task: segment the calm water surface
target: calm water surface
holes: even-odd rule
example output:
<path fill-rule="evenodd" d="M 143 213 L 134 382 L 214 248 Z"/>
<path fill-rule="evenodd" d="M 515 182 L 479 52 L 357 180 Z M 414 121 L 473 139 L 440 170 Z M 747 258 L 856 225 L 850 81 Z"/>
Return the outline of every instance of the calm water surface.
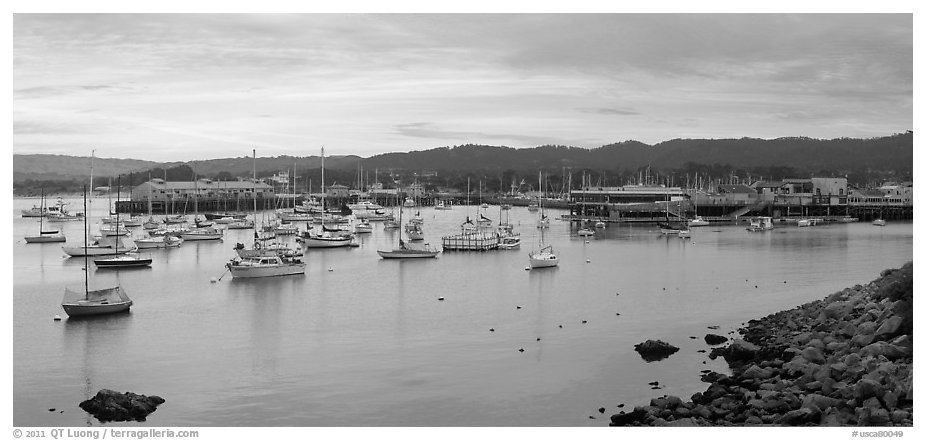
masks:
<path fill-rule="evenodd" d="M 20 218 L 19 211 L 37 201 L 16 199 L 13 204 L 13 337 L 14 425 L 27 426 L 99 425 L 76 405 L 102 388 L 160 395 L 167 400 L 144 424 L 148 426 L 605 426 L 619 404 L 641 404 L 660 394 L 687 396 L 706 387 L 699 380 L 700 369 L 724 370 L 724 362 L 707 359 L 704 333 L 732 331 L 748 320 L 817 299 L 842 288 L 874 279 L 884 268 L 897 267 L 913 258 L 913 223 L 893 222 L 882 228 L 860 223 L 801 228 L 781 226 L 768 233 L 747 233 L 742 225 L 697 227 L 688 241 L 661 235 L 652 225 L 611 226 L 587 240 L 575 235 L 575 225 L 555 220 L 544 236 L 562 258 L 559 268 L 527 271 L 528 251 L 537 245 L 536 214 L 516 207 L 509 212 L 523 238 L 521 250 L 480 253 L 447 252 L 430 261 L 382 261 L 375 250 L 390 248 L 398 237 L 375 222 L 374 233 L 360 237 L 360 248 L 308 251 L 306 275 L 246 281 L 225 276 L 217 282 L 236 242 L 249 243 L 250 230 L 229 230 L 222 242 L 189 242 L 176 249 L 151 251 L 152 268 L 115 271 L 90 269 L 91 285 L 121 284 L 135 302 L 129 314 L 89 320 L 68 320 L 60 306 L 65 286 L 83 287 L 83 259 L 66 257 L 59 244 L 26 244 L 22 238 L 39 230 L 37 220 Z M 467 214 L 476 218 L 476 207 L 458 206 L 448 212 L 421 208 L 427 242 L 439 246 L 440 236 L 455 233 Z M 633 350 L 633 345 L 650 338 L 668 341 L 682 349 L 662 362 L 646 363 Z M 82 243 L 81 222 L 58 223 L 73 244 Z M 103 202 L 93 206 L 96 219 L 107 210 Z M 666 388 L 652 391 L 647 383 L 656 379 Z M 497 220 L 498 207 L 490 207 L 486 215 Z"/>

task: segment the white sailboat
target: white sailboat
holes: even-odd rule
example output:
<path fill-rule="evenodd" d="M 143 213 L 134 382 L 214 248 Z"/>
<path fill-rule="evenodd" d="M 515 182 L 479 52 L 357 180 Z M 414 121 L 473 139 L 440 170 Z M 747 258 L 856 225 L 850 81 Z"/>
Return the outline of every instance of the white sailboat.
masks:
<path fill-rule="evenodd" d="M 553 267 L 558 266 L 559 260 L 556 254 L 554 253 L 551 245 L 544 246 L 543 241 L 543 230 L 545 227 L 538 225 L 541 230 L 539 235 L 538 250 L 529 252 L 529 261 L 531 269 L 540 268 Z M 542 207 L 542 171 L 540 183 L 541 194 L 539 207 L 541 214 L 541 222 L 544 218 Z"/>
<path fill-rule="evenodd" d="M 134 243 L 129 242 L 122 242 L 123 246 L 120 248 L 115 242 L 121 241 L 123 237 L 101 237 L 91 242 L 87 242 L 89 239 L 89 229 L 87 229 L 87 233 L 85 233 L 85 243 L 81 246 L 63 246 L 62 249 L 68 256 L 100 256 L 113 254 L 115 249 L 115 253 L 126 253 L 135 249 Z M 91 198 L 85 202 L 84 217 L 84 221 L 85 229 L 89 228 L 90 220 L 90 211 L 85 207 L 88 203 L 92 206 L 92 193 Z M 94 149 L 91 154 L 90 171 L 90 188 L 93 189 L 93 162 L 95 151 Z"/>
<path fill-rule="evenodd" d="M 44 230 L 44 222 L 45 216 L 39 216 L 40 220 L 39 236 L 26 236 L 25 239 L 26 243 L 37 243 L 60 242 L 66 242 L 66 237 L 57 230 L 52 230 L 48 231 Z M 44 212 L 46 209 L 46 202 L 44 194 L 44 188 L 42 188 L 41 199 L 41 208 Z"/>
<path fill-rule="evenodd" d="M 397 246 L 391 250 L 376 250 L 382 259 L 400 259 L 423 258 L 434 258 L 440 252 L 437 250 L 432 250 L 428 244 L 426 244 L 422 247 L 414 247 L 407 244 L 403 241 L 400 234 L 399 234 Z M 401 227 L 402 211 L 400 207 L 399 224 Z"/>
<path fill-rule="evenodd" d="M 540 193 L 538 199 L 539 203 L 538 206 L 540 213 L 540 217 L 537 223 L 537 228 L 549 228 L 549 219 L 544 213 L 542 205 L 543 192 L 542 189 L 543 188 L 542 181 L 542 172 L 540 172 L 539 177 Z"/>
<path fill-rule="evenodd" d="M 84 252 L 84 270 L 85 280 L 83 292 L 66 288 L 62 303 L 62 309 L 71 317 L 111 314 L 128 311 L 133 303 L 121 286 L 117 286 L 101 289 L 90 290 L 89 285 L 88 252 Z M 86 247 L 89 240 L 88 224 L 85 215 L 84 230 L 84 246 Z M 84 192 L 85 213 L 90 213 L 87 209 L 86 186 Z"/>
<path fill-rule="evenodd" d="M 325 226 L 325 217 L 323 214 L 320 231 L 316 231 L 310 230 L 305 232 L 302 237 L 303 245 L 306 248 L 330 248 L 351 246 L 353 240 L 349 233 L 345 234 L 338 229 L 327 229 Z M 325 206 L 324 169 L 324 149 L 322 146 L 321 151 L 321 174 L 322 196 L 322 209 L 324 212 Z"/>
<path fill-rule="evenodd" d="M 116 240 L 116 246 L 113 252 L 113 256 L 109 258 L 99 259 L 94 260 L 94 264 L 99 268 L 125 268 L 146 267 L 151 265 L 152 261 L 151 257 L 142 257 L 137 254 L 127 254 L 119 255 L 119 240 Z M 119 225 L 119 213 L 116 211 L 116 224 Z M 117 205 L 119 198 L 119 194 L 117 191 Z"/>

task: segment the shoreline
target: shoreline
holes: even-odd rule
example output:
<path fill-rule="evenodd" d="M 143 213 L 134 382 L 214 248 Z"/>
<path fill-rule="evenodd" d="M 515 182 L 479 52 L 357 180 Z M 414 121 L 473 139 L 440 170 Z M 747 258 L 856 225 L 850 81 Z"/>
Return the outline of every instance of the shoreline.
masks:
<path fill-rule="evenodd" d="M 611 415 L 611 426 L 913 426 L 913 273 L 911 260 L 900 268 L 881 271 L 881 276 L 865 285 L 857 285 L 794 308 L 749 321 L 738 333 L 743 336 L 711 351 L 710 357 L 723 356 L 730 366 L 731 375 L 707 371 L 701 379 L 709 384 L 705 391 L 693 394 L 689 400 L 667 395 L 651 399 L 649 404 Z"/>

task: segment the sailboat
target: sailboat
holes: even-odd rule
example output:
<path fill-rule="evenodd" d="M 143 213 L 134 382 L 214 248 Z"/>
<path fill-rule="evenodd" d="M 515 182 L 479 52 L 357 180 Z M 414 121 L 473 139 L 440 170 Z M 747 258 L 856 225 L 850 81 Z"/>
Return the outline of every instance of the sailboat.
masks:
<path fill-rule="evenodd" d="M 84 252 L 84 266 L 85 282 L 83 292 L 66 288 L 62 303 L 63 310 L 71 317 L 110 314 L 128 311 L 133 303 L 121 286 L 92 290 L 89 287 L 88 252 Z M 84 228 L 84 246 L 87 247 L 88 239 L 88 226 L 85 215 Z M 84 187 L 84 212 L 89 213 L 87 209 L 86 187 Z"/>
<path fill-rule="evenodd" d="M 661 233 L 668 235 L 674 234 L 678 234 L 684 231 L 689 231 L 689 227 L 686 221 L 682 221 L 681 223 L 671 223 L 669 219 L 669 202 L 667 193 L 666 208 L 666 218 L 665 222 L 659 222 L 658 224 Z M 688 235 L 686 234 L 683 238 Z"/>
<path fill-rule="evenodd" d="M 26 236 L 25 239 L 26 243 L 37 243 L 60 242 L 66 242 L 66 237 L 58 230 L 44 231 L 44 216 L 40 216 L 40 221 L 39 236 Z M 44 212 L 46 209 L 46 202 L 44 194 L 44 188 L 42 188 L 41 199 L 41 208 Z"/>
<path fill-rule="evenodd" d="M 382 259 L 399 259 L 422 258 L 434 258 L 440 252 L 437 250 L 432 250 L 428 244 L 425 244 L 424 247 L 412 247 L 406 244 L 402 239 L 400 234 L 398 234 L 398 242 L 396 247 L 391 250 L 376 250 Z M 401 228 L 402 214 L 403 211 L 400 206 L 399 224 Z"/>
<path fill-rule="evenodd" d="M 542 173 L 541 171 L 540 188 L 541 191 L 540 204 L 541 219 L 539 221 L 538 226 L 541 230 L 539 235 L 538 250 L 529 252 L 529 260 L 531 269 L 557 266 L 560 261 L 554 252 L 551 245 L 544 246 L 543 241 L 543 228 L 548 227 L 548 226 L 541 226 L 541 222 L 545 219 L 542 208 Z"/>
<path fill-rule="evenodd" d="M 540 217 L 537 223 L 537 228 L 549 228 L 549 219 L 544 213 L 542 205 L 543 192 L 542 177 L 542 172 L 540 172 L 539 177 L 540 193 L 538 197 L 539 204 L 538 205 L 540 213 Z"/>
<path fill-rule="evenodd" d="M 123 255 L 119 255 L 119 240 L 117 240 L 115 249 L 111 258 L 99 259 L 94 260 L 94 264 L 99 268 L 122 268 L 143 267 L 147 267 L 151 265 L 152 261 L 151 257 L 143 258 L 137 254 L 131 255 L 127 254 Z M 119 223 L 119 214 L 117 210 L 115 219 L 117 226 Z M 117 191 L 117 205 L 119 200 L 121 193 Z M 118 180 L 116 185 L 119 185 Z"/>
<path fill-rule="evenodd" d="M 325 227 L 325 223 L 326 215 L 321 216 L 321 228 L 320 232 L 307 231 L 303 233 L 302 238 L 304 248 L 329 248 L 350 246 L 353 241 L 351 235 L 339 229 L 330 229 Z M 322 210 L 324 213 L 325 205 L 324 172 L 324 149 L 322 146 L 321 153 L 321 174 L 322 196 Z"/>
<path fill-rule="evenodd" d="M 520 247 L 521 239 L 519 233 L 514 232 L 513 226 L 510 222 L 509 211 L 504 209 L 504 206 L 500 206 L 499 217 L 499 225 L 498 223 L 497 233 L 499 240 L 498 248 L 503 250 L 516 249 Z M 502 221 L 501 212 L 503 211 L 507 214 L 504 222 Z"/>
<path fill-rule="evenodd" d="M 134 250 L 134 246 L 127 245 L 120 249 L 115 242 L 121 242 L 122 238 L 118 237 L 113 238 L 109 237 L 101 237 L 91 243 L 86 242 L 89 237 L 89 228 L 85 235 L 85 243 L 81 246 L 62 246 L 62 250 L 69 256 L 97 256 L 110 255 L 114 253 L 113 247 L 115 247 L 115 253 L 126 253 Z M 90 188 L 93 188 L 93 162 L 95 151 L 94 149 L 91 154 L 90 171 Z M 85 225 L 89 225 L 90 211 L 85 208 L 85 214 L 83 217 Z M 92 204 L 92 195 L 89 203 Z"/>

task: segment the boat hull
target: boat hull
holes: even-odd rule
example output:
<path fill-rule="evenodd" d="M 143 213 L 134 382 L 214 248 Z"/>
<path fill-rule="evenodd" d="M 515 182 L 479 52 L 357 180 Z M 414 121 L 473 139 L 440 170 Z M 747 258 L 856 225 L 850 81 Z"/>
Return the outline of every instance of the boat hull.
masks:
<path fill-rule="evenodd" d="M 62 235 L 53 235 L 51 236 L 44 236 L 24 237 L 27 243 L 41 243 L 62 242 L 66 242 L 66 237 Z"/>
<path fill-rule="evenodd" d="M 345 247 L 350 246 L 352 240 L 348 239 L 329 239 L 312 237 L 310 238 L 303 238 L 303 247 L 308 248 L 328 248 Z"/>
<path fill-rule="evenodd" d="M 377 253 L 384 259 L 411 259 L 432 258 L 436 257 L 439 251 L 424 251 L 402 250 L 396 250 L 386 251 L 378 250 Z"/>
<path fill-rule="evenodd" d="M 69 303 L 61 304 L 66 314 L 71 317 L 76 317 L 100 315 L 128 312 L 133 303 L 132 301 L 104 304 L 87 301 L 79 301 L 76 303 Z"/>
<path fill-rule="evenodd" d="M 242 266 L 228 265 L 229 271 L 234 278 L 258 278 L 305 274 L 305 263 L 298 264 L 271 266 Z"/>
<path fill-rule="evenodd" d="M 62 247 L 62 250 L 68 255 L 73 257 L 86 256 L 101 256 L 126 253 L 131 251 L 133 249 L 121 249 L 117 250 L 110 247 L 98 247 L 90 246 L 86 247 L 80 246 L 75 246 L 73 247 Z"/>
<path fill-rule="evenodd" d="M 201 241 L 220 240 L 224 237 L 221 233 L 215 234 L 196 234 L 188 233 L 186 234 L 180 234 L 180 238 L 181 238 L 185 241 Z"/>
<path fill-rule="evenodd" d="M 94 260 L 94 264 L 99 268 L 126 268 L 149 267 L 153 260 L 149 258 L 140 259 L 132 258 L 117 258 L 119 257 L 111 259 L 100 259 Z"/>
<path fill-rule="evenodd" d="M 559 260 L 555 258 L 551 258 L 540 255 L 530 255 L 530 266 L 532 269 L 554 267 L 558 266 Z"/>

